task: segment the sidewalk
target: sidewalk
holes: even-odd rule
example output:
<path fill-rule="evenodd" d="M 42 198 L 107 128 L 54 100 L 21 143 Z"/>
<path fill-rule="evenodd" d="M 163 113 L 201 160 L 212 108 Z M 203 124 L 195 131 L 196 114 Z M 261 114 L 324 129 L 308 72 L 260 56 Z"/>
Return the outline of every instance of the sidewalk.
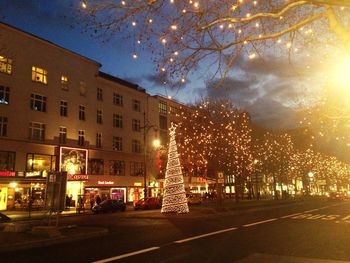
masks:
<path fill-rule="evenodd" d="M 0 223 L 0 253 L 5 252 L 38 247 L 42 247 L 51 245 L 85 239 L 108 234 L 108 229 L 95 227 L 81 227 L 76 225 L 54 226 L 56 222 L 56 215 L 51 215 L 51 226 L 48 226 L 48 211 L 32 211 L 29 215 L 29 211 L 4 211 L 0 212 L 8 217 L 12 220 Z M 79 213 L 74 209 L 72 209 L 63 211 L 60 215 L 60 217 L 73 216 L 79 216 L 92 215 L 92 212 L 89 210 Z"/>

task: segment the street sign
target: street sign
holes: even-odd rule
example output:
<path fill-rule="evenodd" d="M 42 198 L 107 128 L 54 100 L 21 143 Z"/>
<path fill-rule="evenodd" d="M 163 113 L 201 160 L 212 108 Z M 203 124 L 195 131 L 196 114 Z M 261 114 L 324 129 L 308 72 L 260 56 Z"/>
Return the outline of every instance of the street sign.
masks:
<path fill-rule="evenodd" d="M 224 182 L 224 176 L 223 172 L 218 172 L 217 175 L 217 183 L 219 183 L 223 184 Z"/>

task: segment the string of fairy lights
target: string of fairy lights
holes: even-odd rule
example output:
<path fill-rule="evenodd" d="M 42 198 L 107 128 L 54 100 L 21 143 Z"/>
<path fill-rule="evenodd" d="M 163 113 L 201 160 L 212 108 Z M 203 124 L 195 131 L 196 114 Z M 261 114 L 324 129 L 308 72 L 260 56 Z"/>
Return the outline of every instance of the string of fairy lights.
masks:
<path fill-rule="evenodd" d="M 207 61 L 206 66 L 215 64 L 218 68 L 225 65 L 224 60 L 229 61 L 225 64 L 231 65 L 233 59 L 243 51 L 247 59 L 255 59 L 264 55 L 272 46 L 279 47 L 290 55 L 292 53 L 309 56 L 319 41 L 324 53 L 321 57 L 318 49 L 316 59 L 320 60 L 333 50 L 327 48 L 332 39 L 335 43 L 339 40 L 333 34 L 329 35 L 319 34 L 325 30 L 322 21 L 329 16 L 329 9 L 324 5 L 310 1 L 278 1 L 230 0 L 219 1 L 191 0 L 183 1 L 173 0 L 161 1 L 157 0 L 139 1 L 124 0 L 106 1 L 92 1 L 83 0 L 82 9 L 87 10 L 86 14 L 90 14 L 91 27 L 103 32 L 122 32 L 130 35 L 133 42 L 131 55 L 132 59 L 139 59 L 142 55 L 142 50 L 151 49 L 156 69 L 160 75 L 165 75 L 164 84 L 170 84 L 170 77 L 174 83 L 185 84 L 189 73 L 192 69 L 196 69 L 201 61 Z M 349 10 L 348 6 L 334 5 L 332 11 L 341 20 Z M 211 57 L 214 53 L 218 56 L 215 60 Z M 306 69 L 310 68 L 311 64 L 307 64 Z M 213 63 L 217 58 L 219 63 Z M 323 45 L 325 41 L 328 45 Z"/>
<path fill-rule="evenodd" d="M 274 1 L 228 0 L 219 1 L 191 0 L 184 1 L 174 0 L 161 1 L 157 0 L 138 1 L 126 0 L 102 1 L 82 1 L 82 7 L 91 18 L 91 27 L 103 32 L 122 32 L 130 37 L 133 42 L 131 56 L 134 60 L 142 57 L 142 51 L 146 49 L 151 52 L 156 70 L 164 79 L 164 84 L 168 85 L 172 83 L 183 84 L 187 83 L 188 74 L 204 62 L 205 70 L 219 77 L 226 76 L 226 70 L 232 66 L 238 56 L 243 54 L 248 59 L 256 59 L 272 51 L 278 54 L 283 51 L 290 55 L 301 56 L 305 61 L 305 72 L 309 73 L 312 66 L 310 58 L 314 52 L 317 62 L 325 63 L 327 56 L 335 51 L 333 45 L 340 46 L 343 35 L 336 32 L 344 32 L 341 27 L 349 15 L 349 6 L 332 4 L 339 1 L 328 1 L 328 5 L 319 3 L 315 4 L 310 1 Z M 308 152 L 296 153 L 287 135 L 277 139 L 267 139 L 271 135 L 266 135 L 266 140 L 256 157 L 252 152 L 252 140 L 249 116 L 235 110 L 221 109 L 212 109 L 210 104 L 203 104 L 188 116 L 183 115 L 183 128 L 179 129 L 180 144 L 179 149 L 189 164 L 188 171 L 200 165 L 203 172 L 214 168 L 227 170 L 228 173 L 244 176 L 251 167 L 259 167 L 251 164 L 257 159 L 275 166 L 274 159 L 283 163 L 279 169 L 288 169 L 293 167 L 294 173 L 301 167 L 294 159 L 301 163 L 305 158 L 286 158 L 304 154 L 312 159 L 325 161 L 329 167 L 336 167 L 344 172 L 338 174 L 346 174 L 347 165 L 334 158 L 323 157 L 315 158 L 310 156 L 321 156 L 312 149 Z M 319 163 L 315 161 L 312 169 L 321 170 Z M 323 137 L 326 133 L 322 128 L 318 134 Z M 330 122 L 321 120 L 320 127 Z M 211 64 L 218 69 L 209 71 Z M 332 31 L 334 24 L 340 27 Z M 313 122 L 305 119 L 308 124 Z M 330 34 L 324 34 L 327 29 Z M 338 19 L 332 21 L 333 16 Z M 284 154 L 291 151 L 290 155 Z M 339 135 L 338 140 L 343 138 Z"/>
<path fill-rule="evenodd" d="M 252 138 L 252 129 L 249 117 L 247 113 L 231 108 L 228 104 L 215 102 L 205 102 L 192 108 L 192 110 L 182 111 L 177 114 L 178 127 L 178 147 L 182 165 L 185 169 L 185 176 L 191 176 L 215 177 L 215 172 L 222 171 L 227 175 L 234 175 L 247 181 L 252 174 L 258 172 L 273 180 L 281 186 L 291 184 L 293 180 L 301 180 L 305 183 L 309 173 L 311 172 L 314 180 L 328 180 L 330 185 L 333 181 L 346 180 L 349 184 L 350 174 L 350 165 L 334 157 L 318 152 L 311 145 L 306 145 L 301 149 L 295 146 L 291 135 L 287 133 L 280 133 L 264 132 L 262 138 L 256 140 Z"/>
<path fill-rule="evenodd" d="M 165 182 L 161 213 L 188 213 L 189 211 L 186 195 L 183 176 L 178 153 L 177 148 L 175 137 L 176 126 L 172 122 L 172 124 L 169 130 L 170 138 L 168 154 L 168 159 L 166 169 Z"/>

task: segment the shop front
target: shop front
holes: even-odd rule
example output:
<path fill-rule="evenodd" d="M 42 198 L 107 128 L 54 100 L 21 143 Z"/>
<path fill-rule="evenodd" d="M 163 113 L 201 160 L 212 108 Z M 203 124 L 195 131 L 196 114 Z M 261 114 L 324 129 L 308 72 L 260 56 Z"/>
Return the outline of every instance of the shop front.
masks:
<path fill-rule="evenodd" d="M 30 178 L 23 177 L 24 173 L 8 172 L 0 172 L 0 211 L 9 210 L 17 210 L 38 209 L 43 209 L 45 205 L 46 178 Z M 18 177 L 18 174 L 23 175 Z"/>
<path fill-rule="evenodd" d="M 133 203 L 144 197 L 143 196 L 144 188 L 142 182 L 129 182 L 123 178 L 112 176 L 89 175 L 89 180 L 85 184 L 85 196 L 91 201 L 96 202 L 97 197 L 102 200 L 107 199 L 122 199 L 126 203 Z"/>

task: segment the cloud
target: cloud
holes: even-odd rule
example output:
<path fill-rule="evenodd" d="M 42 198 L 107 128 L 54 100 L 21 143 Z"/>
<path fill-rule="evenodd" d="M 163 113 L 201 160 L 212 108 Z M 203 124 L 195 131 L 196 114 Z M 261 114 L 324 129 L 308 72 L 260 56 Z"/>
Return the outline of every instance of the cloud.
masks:
<path fill-rule="evenodd" d="M 260 59 L 252 61 L 245 61 L 241 60 L 234 73 L 222 82 L 222 86 L 218 87 L 219 80 L 208 83 L 206 88 L 207 96 L 213 98 L 228 98 L 238 107 L 247 110 L 251 115 L 253 121 L 261 125 L 272 128 L 291 128 L 299 122 L 296 112 L 300 104 L 309 98 L 313 91 L 307 88 L 314 83 L 307 80 L 307 76 L 303 73 L 298 74 L 295 72 L 300 69 L 298 65 L 291 66 L 287 61 L 279 60 L 276 58 L 268 58 L 264 60 Z"/>

